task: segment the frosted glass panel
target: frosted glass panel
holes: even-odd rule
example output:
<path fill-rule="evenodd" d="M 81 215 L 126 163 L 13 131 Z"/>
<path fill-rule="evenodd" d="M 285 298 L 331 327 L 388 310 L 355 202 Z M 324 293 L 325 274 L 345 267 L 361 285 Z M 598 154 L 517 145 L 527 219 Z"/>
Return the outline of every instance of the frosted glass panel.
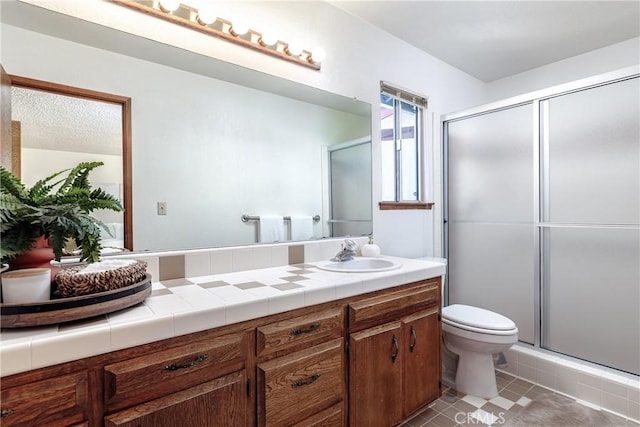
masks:
<path fill-rule="evenodd" d="M 519 340 L 534 343 L 534 277 L 535 265 L 533 228 L 529 225 L 505 224 L 475 224 L 454 222 L 450 224 L 449 241 L 449 304 L 459 303 L 485 308 L 507 316 L 515 322 L 519 330 Z"/>
<path fill-rule="evenodd" d="M 553 98 L 549 102 L 549 216 L 548 221 L 559 222 L 613 224 L 640 224 L 640 78 L 630 80 Z"/>
<path fill-rule="evenodd" d="M 534 323 L 534 270 L 535 255 L 533 215 L 533 114 L 531 104 L 448 123 L 448 179 L 449 213 L 448 218 L 449 302 L 473 305 L 500 313 L 512 319 L 519 326 L 519 340 L 533 343 L 535 338 Z"/>
<path fill-rule="evenodd" d="M 449 123 L 448 132 L 449 173 L 448 180 L 450 218 L 468 221 L 505 221 L 528 222 L 532 221 L 533 204 L 533 134 L 532 105 L 526 105 Z"/>
<path fill-rule="evenodd" d="M 543 346 L 549 349 L 640 375 L 640 230 L 555 228 L 545 230 L 547 253 L 544 262 L 546 269 L 543 305 Z"/>

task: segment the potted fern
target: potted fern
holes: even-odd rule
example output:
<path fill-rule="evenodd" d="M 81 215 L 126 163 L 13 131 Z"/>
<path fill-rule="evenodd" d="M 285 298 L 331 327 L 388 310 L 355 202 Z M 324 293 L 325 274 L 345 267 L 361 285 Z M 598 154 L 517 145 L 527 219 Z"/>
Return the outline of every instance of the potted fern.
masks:
<path fill-rule="evenodd" d="M 0 225 L 1 239 L 0 258 L 3 263 L 9 262 L 33 248 L 37 241 L 43 239 L 49 243 L 53 250 L 53 258 L 59 262 L 63 254 L 63 249 L 70 240 L 74 240 L 80 251 L 80 260 L 89 263 L 97 262 L 100 256 L 101 228 L 108 231 L 103 223 L 90 215 L 94 210 L 103 209 L 122 211 L 122 206 L 116 198 L 99 188 L 92 188 L 88 179 L 89 173 L 104 162 L 84 162 L 71 169 L 65 169 L 40 180 L 28 189 L 17 177 L 4 168 L 0 166 Z"/>

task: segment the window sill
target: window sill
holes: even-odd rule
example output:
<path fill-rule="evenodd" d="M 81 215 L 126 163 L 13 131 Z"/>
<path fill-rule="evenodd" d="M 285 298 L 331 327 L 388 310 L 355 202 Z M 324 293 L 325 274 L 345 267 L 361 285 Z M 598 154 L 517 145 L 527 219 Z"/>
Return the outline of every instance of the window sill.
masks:
<path fill-rule="evenodd" d="M 380 210 L 431 210 L 434 204 L 435 203 L 419 202 L 379 202 L 379 206 Z"/>

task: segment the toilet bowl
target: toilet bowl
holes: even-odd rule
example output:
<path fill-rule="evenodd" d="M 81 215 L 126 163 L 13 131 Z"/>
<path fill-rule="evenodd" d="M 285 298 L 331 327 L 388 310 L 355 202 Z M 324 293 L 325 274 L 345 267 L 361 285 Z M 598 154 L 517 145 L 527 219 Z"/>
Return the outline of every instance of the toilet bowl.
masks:
<path fill-rule="evenodd" d="M 455 377 L 456 391 L 488 399 L 498 396 L 493 359 L 493 354 L 505 351 L 518 341 L 518 330 L 514 322 L 506 317 L 488 310 L 460 304 L 455 304 L 442 308 L 442 323 L 444 343 L 449 350 L 458 356 L 457 367 Z"/>

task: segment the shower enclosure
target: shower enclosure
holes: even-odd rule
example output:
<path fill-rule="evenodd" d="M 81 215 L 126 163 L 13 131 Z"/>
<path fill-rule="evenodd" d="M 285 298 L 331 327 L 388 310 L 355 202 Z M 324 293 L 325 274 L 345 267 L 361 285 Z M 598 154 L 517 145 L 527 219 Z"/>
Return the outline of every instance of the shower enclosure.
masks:
<path fill-rule="evenodd" d="M 535 346 L 635 374 L 640 374 L 640 78 L 636 70 L 626 70 L 512 99 L 444 117 L 443 129 L 445 161 L 445 250 L 448 260 L 448 304 L 461 303 L 487 308 L 507 316 L 517 322 L 520 340 Z"/>
<path fill-rule="evenodd" d="M 329 179 L 329 201 L 330 217 L 328 221 L 330 228 L 330 236 L 359 236 L 372 234 L 372 221 L 371 139 L 367 137 L 335 145 L 328 147 Z"/>

